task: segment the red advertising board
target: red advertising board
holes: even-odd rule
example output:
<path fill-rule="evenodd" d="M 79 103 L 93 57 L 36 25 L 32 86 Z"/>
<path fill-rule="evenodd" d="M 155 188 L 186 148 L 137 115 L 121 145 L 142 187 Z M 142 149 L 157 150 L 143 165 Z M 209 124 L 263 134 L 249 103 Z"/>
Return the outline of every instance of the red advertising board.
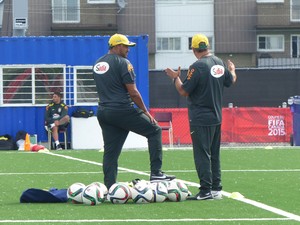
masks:
<path fill-rule="evenodd" d="M 292 115 L 289 108 L 258 107 L 243 107 L 239 108 L 223 108 L 222 140 L 222 143 L 268 143 L 289 142 L 292 131 Z M 153 108 L 150 111 L 153 116 L 155 112 L 167 111 L 172 112 L 173 122 L 174 144 L 192 144 L 189 131 L 189 125 L 187 109 L 183 108 L 175 109 L 177 108 L 161 108 L 157 109 Z M 168 134 L 167 132 L 163 132 L 163 144 L 169 144 Z"/>

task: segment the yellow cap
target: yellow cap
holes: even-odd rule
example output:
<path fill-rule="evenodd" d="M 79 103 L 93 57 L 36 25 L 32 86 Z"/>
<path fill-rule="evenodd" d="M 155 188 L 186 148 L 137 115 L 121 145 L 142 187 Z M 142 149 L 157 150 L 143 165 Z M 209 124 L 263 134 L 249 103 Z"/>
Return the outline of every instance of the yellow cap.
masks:
<path fill-rule="evenodd" d="M 112 47 L 122 44 L 128 46 L 134 46 L 137 44 L 133 42 L 130 42 L 126 36 L 121 34 L 115 34 L 111 36 L 108 43 L 110 47 Z"/>
<path fill-rule="evenodd" d="M 209 44 L 208 38 L 205 35 L 201 34 L 197 34 L 193 36 L 192 41 L 191 47 L 197 49 L 201 49 L 203 50 L 208 48 Z"/>

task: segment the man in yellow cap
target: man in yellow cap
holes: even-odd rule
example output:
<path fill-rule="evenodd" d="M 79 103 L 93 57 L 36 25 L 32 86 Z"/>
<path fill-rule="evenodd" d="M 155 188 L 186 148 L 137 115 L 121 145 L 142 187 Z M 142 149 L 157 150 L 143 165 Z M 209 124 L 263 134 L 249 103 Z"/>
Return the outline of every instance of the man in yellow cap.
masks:
<path fill-rule="evenodd" d="M 222 105 L 223 91 L 224 87 L 228 87 L 236 81 L 235 65 L 228 59 L 227 66 L 221 59 L 211 54 L 209 50 L 209 42 L 207 37 L 202 34 L 195 34 L 192 39 L 191 47 L 194 54 L 197 59 L 189 68 L 185 80 L 182 82 L 180 78 L 180 66 L 176 72 L 169 68 L 165 69 L 166 74 L 173 79 L 174 84 L 180 95 L 187 96 L 188 110 L 190 125 L 190 132 L 193 144 L 193 152 L 195 165 L 200 183 L 200 192 L 195 196 L 189 199 L 197 200 L 222 199 L 221 189 L 222 191 L 221 179 L 220 156 L 221 129 L 222 117 Z"/>
<path fill-rule="evenodd" d="M 119 34 L 115 34 L 109 38 L 108 46 L 109 44 L 109 52 L 98 59 L 93 67 L 93 74 L 99 97 L 99 106 L 97 116 L 102 132 L 104 143 L 103 168 L 104 176 L 104 182 L 108 189 L 117 181 L 118 163 L 118 159 L 127 136 L 130 130 L 147 138 L 150 157 L 150 168 L 151 170 L 150 181 L 173 180 L 175 176 L 165 174 L 161 171 L 162 163 L 162 138 L 161 127 L 157 125 L 155 119 L 150 115 L 136 86 L 136 77 L 133 66 L 127 58 L 130 47 L 135 46 L 135 43 L 129 41 L 125 35 Z"/>

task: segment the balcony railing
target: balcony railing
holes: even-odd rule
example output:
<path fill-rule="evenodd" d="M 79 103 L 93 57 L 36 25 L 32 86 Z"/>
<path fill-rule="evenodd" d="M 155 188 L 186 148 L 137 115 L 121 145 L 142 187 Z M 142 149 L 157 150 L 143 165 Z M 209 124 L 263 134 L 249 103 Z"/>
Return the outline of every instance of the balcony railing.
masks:
<path fill-rule="evenodd" d="M 299 68 L 300 66 L 300 58 L 259 58 L 258 61 L 258 67 L 261 68 Z"/>

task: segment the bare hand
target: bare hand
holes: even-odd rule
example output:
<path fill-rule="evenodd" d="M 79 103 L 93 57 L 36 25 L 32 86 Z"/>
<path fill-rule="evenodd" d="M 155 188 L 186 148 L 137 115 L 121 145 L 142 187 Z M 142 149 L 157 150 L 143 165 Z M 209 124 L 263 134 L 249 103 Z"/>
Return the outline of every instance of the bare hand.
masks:
<path fill-rule="evenodd" d="M 232 71 L 230 72 L 235 71 L 235 66 L 233 62 L 229 60 L 228 59 L 227 63 L 229 71 Z"/>
<path fill-rule="evenodd" d="M 157 124 L 157 122 L 147 110 L 146 112 L 144 112 L 149 118 L 152 124 Z"/>
<path fill-rule="evenodd" d="M 179 66 L 177 71 L 172 70 L 174 69 L 169 68 L 165 69 L 165 71 L 166 75 L 170 77 L 172 79 L 173 79 L 180 76 L 181 72 L 181 70 L 180 66 Z"/>
<path fill-rule="evenodd" d="M 235 72 L 235 66 L 233 62 L 229 60 L 227 61 L 228 69 L 231 73 L 233 77 L 233 83 L 235 83 L 237 79 L 237 76 Z"/>

